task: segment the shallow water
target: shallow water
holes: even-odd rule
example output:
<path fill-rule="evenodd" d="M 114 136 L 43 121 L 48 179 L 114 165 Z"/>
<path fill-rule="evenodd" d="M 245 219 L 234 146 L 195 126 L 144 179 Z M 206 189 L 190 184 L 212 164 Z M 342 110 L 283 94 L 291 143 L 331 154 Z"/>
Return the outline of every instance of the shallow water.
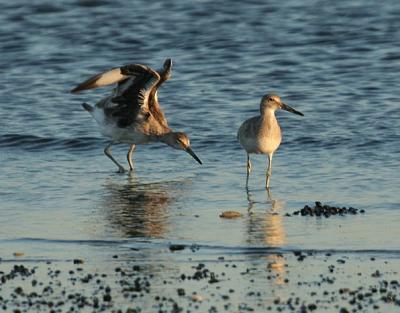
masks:
<path fill-rule="evenodd" d="M 399 110 L 400 34 L 400 2 L 387 0 L 384 4 L 371 1 L 300 2 L 296 1 L 255 1 L 220 3 L 213 1 L 136 2 L 96 0 L 92 1 L 55 1 L 0 3 L 1 104 L 0 109 L 0 258 L 13 259 L 13 252 L 22 251 L 29 260 L 53 259 L 64 260 L 74 257 L 95 258 L 132 248 L 142 250 L 146 258 L 154 258 L 171 242 L 200 245 L 208 254 L 218 248 L 219 253 L 227 254 L 254 248 L 292 250 L 314 249 L 320 251 L 334 250 L 352 252 L 359 250 L 398 255 L 400 230 L 399 162 L 400 144 Z M 136 170 L 130 174 L 117 174 L 114 164 L 102 154 L 106 142 L 98 132 L 94 120 L 79 106 L 83 102 L 94 103 L 107 92 L 107 88 L 75 95 L 67 93 L 73 86 L 96 72 L 131 62 L 142 63 L 158 68 L 167 56 L 174 60 L 173 77 L 159 90 L 159 98 L 171 127 L 189 133 L 194 150 L 205 164 L 201 166 L 184 153 L 159 144 L 138 147 L 134 155 Z M 250 181 L 250 192 L 245 191 L 245 155 L 236 140 L 236 132 L 242 120 L 257 114 L 260 97 L 271 90 L 278 93 L 284 101 L 305 114 L 304 118 L 285 112 L 277 113 L 284 133 L 283 144 L 274 156 L 271 201 L 264 188 L 266 157 L 252 156 L 254 168 Z M 317 200 L 333 205 L 366 209 L 365 215 L 324 218 L 284 216 Z M 225 210 L 240 211 L 245 217 L 235 220 L 221 220 L 218 215 Z M 114 155 L 124 163 L 128 146 L 113 147 Z"/>

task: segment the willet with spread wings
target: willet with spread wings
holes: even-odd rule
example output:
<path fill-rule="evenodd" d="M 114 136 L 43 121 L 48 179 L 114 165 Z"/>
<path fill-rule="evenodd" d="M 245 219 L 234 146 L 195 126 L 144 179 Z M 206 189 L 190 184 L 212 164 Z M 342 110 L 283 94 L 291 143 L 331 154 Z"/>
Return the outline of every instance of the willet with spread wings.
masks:
<path fill-rule="evenodd" d="M 92 115 L 97 122 L 103 135 L 111 140 L 103 151 L 118 167 L 119 172 L 125 172 L 124 167 L 114 159 L 111 153 L 111 144 L 122 143 L 131 144 L 127 156 L 130 169 L 133 170 L 132 155 L 136 145 L 145 144 L 153 142 L 162 142 L 176 149 L 183 150 L 192 156 L 198 163 L 203 164 L 191 148 L 188 136 L 182 132 L 173 132 L 169 126 L 159 104 L 157 94 L 158 88 L 171 76 L 172 60 L 167 58 L 161 71 L 156 71 L 149 67 L 141 64 L 131 64 L 116 68 L 94 76 L 90 78 L 70 91 L 74 93 L 111 84 L 117 84 L 110 95 L 98 102 L 94 107 L 84 103 L 82 107 Z"/>

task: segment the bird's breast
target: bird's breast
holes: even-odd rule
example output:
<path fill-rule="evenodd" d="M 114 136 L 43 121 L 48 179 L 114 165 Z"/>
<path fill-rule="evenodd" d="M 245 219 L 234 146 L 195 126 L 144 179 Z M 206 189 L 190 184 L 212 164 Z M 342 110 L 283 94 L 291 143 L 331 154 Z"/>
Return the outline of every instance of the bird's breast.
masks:
<path fill-rule="evenodd" d="M 241 144 L 244 149 L 249 153 L 264 154 L 268 154 L 274 152 L 279 146 L 281 142 L 281 131 L 279 126 L 275 119 L 267 123 L 262 123 L 262 120 L 257 120 L 253 119 L 255 120 L 250 120 L 242 125 L 242 126 L 239 130 L 238 137 Z"/>
<path fill-rule="evenodd" d="M 273 130 L 275 131 L 263 132 L 259 133 L 257 137 L 257 152 L 254 153 L 259 153 L 268 154 L 273 152 L 278 149 L 279 146 L 281 142 L 281 134 L 280 130 Z"/>

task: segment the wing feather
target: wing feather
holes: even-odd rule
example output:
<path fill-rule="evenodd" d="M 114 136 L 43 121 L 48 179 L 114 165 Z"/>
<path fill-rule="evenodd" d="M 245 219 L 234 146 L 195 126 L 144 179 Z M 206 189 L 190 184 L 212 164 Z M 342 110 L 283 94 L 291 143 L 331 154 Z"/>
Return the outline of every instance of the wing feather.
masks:
<path fill-rule="evenodd" d="M 152 89 L 156 86 L 160 79 L 160 75 L 155 71 L 149 67 L 144 65 L 138 64 L 132 64 L 121 67 L 121 73 L 127 76 L 136 77 L 131 83 L 127 83 L 126 86 L 122 86 L 125 84 L 121 84 L 121 88 L 117 91 L 118 96 L 122 96 L 128 100 L 133 100 L 131 99 L 137 98 L 137 104 L 141 107 L 148 108 L 149 99 Z"/>
<path fill-rule="evenodd" d="M 114 68 L 110 70 L 96 75 L 91 77 L 77 86 L 73 89 L 71 91 L 72 93 L 76 93 L 81 91 L 84 90 L 96 88 L 116 83 L 127 79 L 129 76 L 121 73 L 121 69 L 119 68 Z"/>
<path fill-rule="evenodd" d="M 161 83 L 170 77 L 171 60 L 168 60 L 164 65 L 164 70 L 159 73 L 147 66 L 140 64 L 130 64 L 119 67 L 94 76 L 75 87 L 71 92 L 78 92 L 83 90 L 95 88 L 111 84 L 118 83 L 112 94 L 108 99 L 103 107 L 105 114 L 110 117 L 116 120 L 119 127 L 126 127 L 132 124 L 146 119 L 151 115 L 164 126 L 168 127 L 164 116 L 158 104 L 156 92 Z"/>

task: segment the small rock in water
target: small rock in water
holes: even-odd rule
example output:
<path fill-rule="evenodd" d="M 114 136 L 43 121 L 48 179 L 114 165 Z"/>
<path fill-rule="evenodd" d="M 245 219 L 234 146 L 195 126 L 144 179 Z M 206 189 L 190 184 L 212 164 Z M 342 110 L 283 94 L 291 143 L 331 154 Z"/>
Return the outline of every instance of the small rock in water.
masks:
<path fill-rule="evenodd" d="M 229 219 L 238 218 L 243 216 L 240 212 L 234 211 L 226 211 L 222 212 L 219 216 L 221 218 L 225 218 Z"/>
<path fill-rule="evenodd" d="M 75 264 L 83 264 L 84 262 L 84 260 L 80 259 L 74 259 L 73 262 Z"/>
<path fill-rule="evenodd" d="M 185 249 L 185 245 L 179 244 L 171 244 L 169 247 L 170 251 L 178 251 L 183 250 Z"/>

